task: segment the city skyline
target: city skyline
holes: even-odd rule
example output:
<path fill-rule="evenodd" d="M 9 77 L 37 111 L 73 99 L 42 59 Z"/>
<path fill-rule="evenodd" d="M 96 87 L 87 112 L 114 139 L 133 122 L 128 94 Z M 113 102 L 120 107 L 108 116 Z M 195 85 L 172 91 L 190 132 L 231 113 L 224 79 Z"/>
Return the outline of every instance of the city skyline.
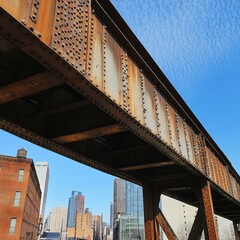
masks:
<path fill-rule="evenodd" d="M 240 129 L 240 114 L 238 110 L 240 83 L 239 79 L 240 73 L 239 67 L 240 63 L 240 47 L 238 43 L 240 31 L 239 27 L 236 23 L 240 21 L 240 2 L 232 0 L 227 7 L 215 1 L 206 1 L 202 5 L 195 1 L 188 5 L 173 0 L 169 6 L 166 1 L 149 1 L 120 1 L 114 0 L 112 1 L 126 21 L 172 83 L 204 126 L 232 163 L 238 173 L 240 169 L 239 152 L 240 140 L 238 136 Z M 51 172 L 45 217 L 54 206 L 67 206 L 69 193 L 74 189 L 83 192 L 86 197 L 86 205 L 96 214 L 104 213 L 104 221 L 109 222 L 109 206 L 112 201 L 113 189 L 112 185 L 114 177 L 90 168 L 30 143 L 0 130 L 0 154 L 14 156 L 17 149 L 24 147 L 28 152 L 28 157 L 35 161 L 48 161 Z M 149 28 L 149 21 L 155 23 Z"/>

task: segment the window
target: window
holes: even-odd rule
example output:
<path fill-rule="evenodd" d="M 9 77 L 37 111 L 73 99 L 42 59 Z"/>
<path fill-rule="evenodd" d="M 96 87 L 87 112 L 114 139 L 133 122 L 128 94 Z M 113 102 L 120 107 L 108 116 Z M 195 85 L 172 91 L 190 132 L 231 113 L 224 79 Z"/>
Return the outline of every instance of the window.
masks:
<path fill-rule="evenodd" d="M 18 175 L 18 182 L 22 182 L 24 178 L 24 170 L 22 169 L 20 169 Z"/>
<path fill-rule="evenodd" d="M 18 190 L 15 194 L 14 202 L 14 206 L 19 206 L 20 204 L 21 192 L 19 191 Z"/>
<path fill-rule="evenodd" d="M 10 234 L 14 234 L 16 225 L 16 218 L 11 218 L 10 226 L 9 233 Z"/>

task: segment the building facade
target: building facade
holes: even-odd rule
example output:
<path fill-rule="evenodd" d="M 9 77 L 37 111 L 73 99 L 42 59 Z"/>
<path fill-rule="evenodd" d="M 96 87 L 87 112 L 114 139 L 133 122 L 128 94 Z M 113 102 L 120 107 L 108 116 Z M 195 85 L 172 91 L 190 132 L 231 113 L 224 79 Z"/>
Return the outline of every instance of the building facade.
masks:
<path fill-rule="evenodd" d="M 129 215 L 124 215 L 126 216 L 120 216 L 119 220 L 118 221 L 118 240 L 137 240 L 141 239 L 141 240 L 145 239 L 144 230 L 144 218 L 143 216 L 141 217 Z"/>
<path fill-rule="evenodd" d="M 76 216 L 76 225 L 73 227 L 68 227 L 67 230 L 67 239 L 70 240 L 81 239 L 92 240 L 93 238 L 93 232 L 92 221 L 93 217 L 91 213 L 86 209 L 84 213 L 77 213 Z"/>
<path fill-rule="evenodd" d="M 37 174 L 40 184 L 41 191 L 42 193 L 40 209 L 40 218 L 42 218 L 42 221 L 43 223 L 45 210 L 47 195 L 48 190 L 49 176 L 49 167 L 48 162 L 36 162 L 35 166 Z"/>
<path fill-rule="evenodd" d="M 102 217 L 98 215 L 93 215 L 92 218 L 92 222 L 93 236 L 93 240 L 102 240 L 103 230 Z"/>
<path fill-rule="evenodd" d="M 122 179 L 115 179 L 114 182 L 114 216 L 114 220 L 115 222 L 118 218 L 118 215 L 125 215 L 126 211 L 125 201 L 126 189 L 126 181 Z"/>
<path fill-rule="evenodd" d="M 126 197 L 125 195 L 126 208 L 125 213 L 126 211 L 126 215 L 138 216 L 142 217 L 144 216 L 143 199 L 143 194 L 142 187 L 133 183 L 126 181 Z"/>
<path fill-rule="evenodd" d="M 67 216 L 67 208 L 61 207 L 56 207 L 51 210 L 50 227 L 49 231 L 54 232 L 62 233 L 66 232 Z"/>
<path fill-rule="evenodd" d="M 110 228 L 113 229 L 114 217 L 114 212 L 113 205 L 114 204 L 110 203 Z"/>
<path fill-rule="evenodd" d="M 114 208 L 113 212 L 114 224 L 113 239 L 121 240 L 125 239 L 129 236 L 136 237 L 141 237 L 142 240 L 144 239 L 144 221 L 143 194 L 142 187 L 127 181 L 120 179 L 114 179 L 114 204 L 113 208 Z M 128 238 L 131 239 L 138 239 L 136 238 Z"/>
<path fill-rule="evenodd" d="M 27 154 L 27 150 L 21 149 L 18 152 L 17 157 L 5 156 L 0 155 L 0 226 L 0 240 L 24 240 L 37 239 L 38 231 L 39 227 L 38 223 L 39 219 L 41 192 L 40 186 L 36 172 L 32 159 L 26 158 Z"/>
<path fill-rule="evenodd" d="M 73 227 L 75 227 L 76 221 L 76 214 L 79 213 L 84 213 L 84 195 L 82 195 L 82 193 L 78 191 L 72 191 L 71 198 L 70 196 L 68 205 L 67 222 L 67 226 L 68 228 Z"/>

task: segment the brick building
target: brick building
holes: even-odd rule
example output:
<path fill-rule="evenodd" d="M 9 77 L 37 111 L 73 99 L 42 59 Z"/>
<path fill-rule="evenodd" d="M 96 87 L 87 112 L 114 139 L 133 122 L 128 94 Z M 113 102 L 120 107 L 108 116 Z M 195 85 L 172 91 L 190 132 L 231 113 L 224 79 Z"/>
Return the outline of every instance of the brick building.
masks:
<path fill-rule="evenodd" d="M 28 240 L 37 239 L 38 231 L 38 223 L 41 195 L 40 186 L 33 162 L 31 159 L 26 158 L 26 150 L 20 149 L 18 152 L 17 157 L 6 156 L 0 155 L 0 240 Z"/>
<path fill-rule="evenodd" d="M 68 240 L 77 239 L 81 239 L 92 240 L 93 238 L 93 229 L 92 225 L 93 221 L 92 222 L 93 217 L 91 213 L 92 212 L 89 212 L 88 208 L 87 208 L 84 213 L 77 213 L 76 216 L 76 226 L 74 227 L 67 228 L 67 238 Z"/>

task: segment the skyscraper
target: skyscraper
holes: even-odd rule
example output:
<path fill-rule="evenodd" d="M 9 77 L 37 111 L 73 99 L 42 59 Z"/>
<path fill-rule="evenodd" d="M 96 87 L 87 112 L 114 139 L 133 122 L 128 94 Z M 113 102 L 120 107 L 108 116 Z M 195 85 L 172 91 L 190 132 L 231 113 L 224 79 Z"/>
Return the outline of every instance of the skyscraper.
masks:
<path fill-rule="evenodd" d="M 114 239 L 130 239 L 128 233 L 135 239 L 140 239 L 138 238 L 144 239 L 144 220 L 143 197 L 143 192 L 141 187 L 137 185 L 127 181 L 120 179 L 115 179 L 114 182 Z"/>
<path fill-rule="evenodd" d="M 68 207 L 67 222 L 67 226 L 68 228 L 73 227 L 75 227 L 76 219 L 76 214 L 79 213 L 84 213 L 84 195 L 82 195 L 82 193 L 78 191 L 72 191 L 72 194 L 70 198 L 69 199 Z"/>
<path fill-rule="evenodd" d="M 66 232 L 67 214 L 67 208 L 60 207 L 56 207 L 51 210 L 50 228 L 50 231 L 53 232 Z"/>
<path fill-rule="evenodd" d="M 126 185 L 126 181 L 122 179 L 115 179 L 114 182 L 114 221 L 118 218 L 118 214 L 123 215 L 125 215 L 125 195 Z"/>
<path fill-rule="evenodd" d="M 35 166 L 37 174 L 39 181 L 42 194 L 41 200 L 40 211 L 40 217 L 42 217 L 42 221 L 44 218 L 45 209 L 46 203 L 47 193 L 48 189 L 49 177 L 49 167 L 48 162 L 36 162 Z"/>
<path fill-rule="evenodd" d="M 113 229 L 113 224 L 114 220 L 113 211 L 114 213 L 113 208 L 113 204 L 111 201 L 110 208 L 110 228 Z"/>
<path fill-rule="evenodd" d="M 143 217 L 144 216 L 143 201 L 143 194 L 142 187 L 133 183 L 126 181 L 126 194 L 125 198 L 126 206 L 126 210 L 125 208 L 126 215 L 139 216 Z"/>

